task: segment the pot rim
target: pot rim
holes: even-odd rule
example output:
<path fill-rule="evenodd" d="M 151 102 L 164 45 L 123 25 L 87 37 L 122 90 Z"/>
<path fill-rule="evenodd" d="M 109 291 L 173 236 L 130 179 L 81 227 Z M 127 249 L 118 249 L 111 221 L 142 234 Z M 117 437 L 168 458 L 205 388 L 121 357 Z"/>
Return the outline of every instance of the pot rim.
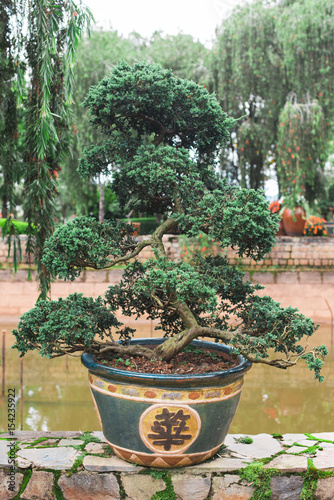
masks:
<path fill-rule="evenodd" d="M 153 382 L 157 385 L 165 385 L 167 380 L 173 382 L 180 383 L 191 380 L 198 385 L 204 385 L 219 380 L 226 379 L 231 380 L 240 377 L 251 368 L 252 363 L 239 354 L 238 357 L 240 362 L 237 366 L 224 370 L 200 374 L 184 374 L 180 375 L 170 374 L 159 374 L 143 373 L 132 371 L 122 370 L 105 366 L 94 360 L 94 355 L 87 353 L 83 353 L 81 357 L 82 364 L 91 372 L 97 375 L 108 377 L 108 376 L 118 380 L 130 381 L 135 381 L 142 384 Z M 232 349 L 230 346 L 207 341 L 193 340 L 190 345 L 201 347 L 224 352 L 230 354 Z M 131 340 L 131 344 L 139 344 L 143 345 L 154 344 L 162 344 L 166 339 L 162 338 L 144 338 L 142 339 L 135 339 Z"/>

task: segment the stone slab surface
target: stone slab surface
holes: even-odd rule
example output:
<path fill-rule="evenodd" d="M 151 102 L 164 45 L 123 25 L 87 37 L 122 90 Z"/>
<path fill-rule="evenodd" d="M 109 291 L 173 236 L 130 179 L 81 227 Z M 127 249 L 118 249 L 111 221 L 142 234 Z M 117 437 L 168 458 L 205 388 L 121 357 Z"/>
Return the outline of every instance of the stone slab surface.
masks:
<path fill-rule="evenodd" d="M 8 475 L 7 471 L 3 470 L 0 470 L 0 499 L 3 500 L 9 500 L 19 493 L 23 480 L 23 474 L 17 473 L 15 475 L 15 479 L 12 481 L 14 482 L 13 487 L 14 491 L 9 490 L 8 487 L 9 487 L 8 480 Z"/>
<path fill-rule="evenodd" d="M 103 454 L 108 446 L 104 444 L 95 442 L 91 442 L 86 445 L 85 450 L 86 451 L 89 453 L 94 454 Z"/>
<path fill-rule="evenodd" d="M 9 445 L 10 441 L 0 440 L 0 467 L 9 467 L 8 460 L 9 460 L 8 453 L 10 449 L 8 445 Z"/>
<path fill-rule="evenodd" d="M 119 486 L 116 477 L 111 474 L 90 474 L 86 472 L 80 472 L 70 476 L 62 475 L 58 481 L 58 485 L 61 489 L 64 497 L 67 500 L 120 500 L 120 495 Z"/>
<path fill-rule="evenodd" d="M 205 477 L 195 476 L 186 473 L 181 475 L 172 475 L 172 481 L 173 485 L 175 494 L 182 500 L 207 500 L 210 491 L 211 485 L 211 473 Z"/>
<path fill-rule="evenodd" d="M 64 447 L 71 446 L 79 446 L 83 444 L 84 442 L 84 441 L 77 439 L 61 439 L 59 442 L 58 446 L 66 446 Z"/>
<path fill-rule="evenodd" d="M 273 459 L 272 461 L 265 465 L 265 468 L 274 468 L 279 470 L 283 472 L 288 472 L 301 473 L 306 471 L 308 463 L 306 458 L 308 457 L 285 454 L 286 455 L 281 455 Z"/>
<path fill-rule="evenodd" d="M 244 444 L 235 440 L 237 439 L 245 437 L 245 435 L 228 435 L 225 440 L 224 444 L 227 446 L 228 450 L 234 453 L 238 454 L 239 458 L 241 456 L 249 458 L 256 459 L 267 458 L 272 456 L 283 450 L 282 446 L 278 440 L 267 434 L 260 434 L 256 435 L 248 436 L 253 439 L 253 443 L 249 444 Z"/>
<path fill-rule="evenodd" d="M 83 465 L 86 470 L 94 472 L 116 472 L 114 471 L 123 472 L 137 472 L 144 469 L 142 467 L 134 465 L 123 460 L 118 457 L 114 456 L 108 457 L 102 457 L 89 455 L 85 455 L 83 462 Z"/>
<path fill-rule="evenodd" d="M 250 500 L 252 497 L 255 489 L 251 486 L 244 484 L 239 485 L 240 477 L 236 475 L 226 475 L 223 477 L 214 477 L 212 481 L 212 489 L 213 493 L 212 500 Z"/>
<path fill-rule="evenodd" d="M 20 441 L 25 442 L 32 442 L 37 439 L 44 437 L 51 438 L 51 437 L 56 438 L 63 438 L 65 435 L 67 439 L 68 438 L 78 437 L 82 436 L 82 432 L 78 431 L 27 431 L 15 430 L 13 437 L 7 432 L 0 433 L 0 437 L 6 439 L 12 439 L 14 438 Z"/>
<path fill-rule="evenodd" d="M 306 438 L 307 441 L 307 437 L 304 435 L 306 434 L 296 433 L 288 433 L 284 434 L 281 441 L 279 442 L 283 445 L 291 446 L 292 445 L 296 442 L 299 443 L 303 442 Z"/>
<path fill-rule="evenodd" d="M 315 467 L 321 470 L 334 470 L 334 445 L 333 445 L 325 447 L 325 445 L 322 450 L 317 450 L 316 455 L 313 459 L 313 463 Z"/>
<path fill-rule="evenodd" d="M 315 494 L 315 500 L 333 500 L 334 498 L 334 477 L 329 477 L 331 478 L 319 479 L 317 483 L 317 488 Z"/>
<path fill-rule="evenodd" d="M 208 462 L 205 462 L 195 466 L 191 467 L 187 467 L 187 471 L 193 473 L 218 472 L 229 472 L 236 471 L 240 469 L 245 468 L 252 460 L 249 458 L 242 459 L 234 458 L 221 457 Z"/>
<path fill-rule="evenodd" d="M 49 469 L 62 470 L 66 470 L 71 468 L 79 452 L 73 448 L 69 447 L 59 447 L 55 448 L 48 448 L 26 449 L 18 451 L 18 456 L 30 462 L 33 466 L 37 467 L 41 467 Z"/>
<path fill-rule="evenodd" d="M 56 500 L 56 496 L 54 495 L 52 491 L 54 483 L 54 477 L 51 472 L 41 471 L 34 471 L 23 493 L 20 498 L 23 500 L 34 500 L 38 499 L 49 500 Z"/>
<path fill-rule="evenodd" d="M 321 432 L 323 433 L 318 433 L 310 434 L 317 439 L 322 440 L 326 440 L 334 442 L 334 432 Z"/>
<path fill-rule="evenodd" d="M 127 500 L 151 500 L 152 497 L 156 492 L 165 490 L 166 486 L 165 482 L 162 479 L 153 477 L 149 475 L 134 475 L 132 474 L 128 475 L 122 474 L 121 477 Z"/>
<path fill-rule="evenodd" d="M 270 486 L 271 488 L 271 500 L 299 500 L 303 487 L 303 478 L 299 476 L 286 477 L 276 476 L 271 478 Z"/>
<path fill-rule="evenodd" d="M 91 435 L 95 437 L 101 441 L 102 442 L 106 442 L 106 440 L 102 432 L 100 431 L 95 431 L 91 432 Z"/>

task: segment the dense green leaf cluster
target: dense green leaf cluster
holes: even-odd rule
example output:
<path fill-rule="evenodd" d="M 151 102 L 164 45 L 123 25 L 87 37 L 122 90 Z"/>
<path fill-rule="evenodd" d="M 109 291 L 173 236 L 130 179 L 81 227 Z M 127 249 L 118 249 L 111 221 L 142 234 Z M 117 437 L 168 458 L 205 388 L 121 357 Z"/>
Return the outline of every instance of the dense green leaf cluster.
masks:
<path fill-rule="evenodd" d="M 137 63 L 132 67 L 124 61 L 111 69 L 111 75 L 105 78 L 97 85 L 91 88 L 84 103 L 90 110 L 92 123 L 108 136 L 112 136 L 121 147 L 123 157 L 129 161 L 127 145 L 133 146 L 134 141 L 140 146 L 143 142 L 143 136 L 150 137 L 155 145 L 162 143 L 189 149 L 193 148 L 200 154 L 212 155 L 216 152 L 219 145 L 228 139 L 228 131 L 233 122 L 222 110 L 217 100 L 203 87 L 193 82 L 175 77 L 170 70 L 164 70 L 159 65 L 143 62 Z M 119 158 L 110 158 L 111 162 Z"/>
<path fill-rule="evenodd" d="M 183 212 L 174 216 L 181 228 L 190 235 L 196 235 L 201 230 L 220 243 L 222 247 L 237 246 L 239 255 L 251 256 L 254 260 L 260 260 L 269 252 L 275 241 L 275 233 L 278 227 L 277 218 L 268 212 L 268 205 L 262 192 L 249 189 L 241 189 L 229 186 L 226 181 L 218 184 L 222 188 L 206 192 L 193 182 L 193 193 L 197 190 L 198 196 L 194 195 L 188 199 L 188 203 Z M 202 197 L 198 194 L 202 191 Z"/>
<path fill-rule="evenodd" d="M 98 269 L 103 268 L 109 264 L 117 257 L 122 256 L 131 251 L 136 245 L 132 235 L 134 229 L 132 225 L 116 220 L 99 223 L 94 219 L 89 217 L 81 216 L 58 228 L 50 238 L 46 241 L 42 262 L 49 270 L 53 276 L 73 280 L 80 275 L 82 268 L 86 267 L 90 267 Z"/>
<path fill-rule="evenodd" d="M 122 326 L 114 314 L 115 309 L 106 306 L 102 298 L 93 299 L 85 297 L 81 294 L 73 294 L 64 299 L 60 298 L 56 301 L 40 300 L 35 307 L 23 315 L 17 328 L 13 332 L 16 338 L 16 342 L 13 347 L 19 350 L 22 356 L 30 350 L 38 349 L 42 356 L 50 357 L 83 350 L 89 351 L 96 343 L 94 339 L 98 335 L 102 340 L 105 335 L 110 336 L 111 328 Z"/>

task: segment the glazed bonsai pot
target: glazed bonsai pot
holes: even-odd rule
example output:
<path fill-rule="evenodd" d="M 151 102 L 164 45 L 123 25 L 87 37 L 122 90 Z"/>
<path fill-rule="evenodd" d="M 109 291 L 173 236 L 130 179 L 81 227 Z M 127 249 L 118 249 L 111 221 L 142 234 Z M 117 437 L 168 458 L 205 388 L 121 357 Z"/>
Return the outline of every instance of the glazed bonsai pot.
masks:
<path fill-rule="evenodd" d="M 163 468 L 194 465 L 212 457 L 222 445 L 235 414 L 240 399 L 244 374 L 251 368 L 251 363 L 239 355 L 239 365 L 227 370 L 195 375 L 173 375 L 138 373 L 107 367 L 95 361 L 92 355 L 86 353 L 82 355 L 82 362 L 89 372 L 89 383 L 94 403 L 104 436 L 116 455 L 125 460 L 140 465 Z M 230 347 L 210 342 L 194 341 L 193 345 L 227 353 L 231 351 Z M 158 345 L 164 339 L 135 339 L 132 344 Z"/>

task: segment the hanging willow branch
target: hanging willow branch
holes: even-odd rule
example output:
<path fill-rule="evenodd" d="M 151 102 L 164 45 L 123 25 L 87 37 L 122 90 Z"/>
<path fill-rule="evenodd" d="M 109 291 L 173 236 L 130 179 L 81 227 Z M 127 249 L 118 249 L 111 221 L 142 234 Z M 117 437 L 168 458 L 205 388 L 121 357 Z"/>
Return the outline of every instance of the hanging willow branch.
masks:
<path fill-rule="evenodd" d="M 10 164 L 5 171 L 8 179 L 6 190 L 10 193 L 15 181 L 21 178 L 24 182 L 24 207 L 25 217 L 31 228 L 37 226 L 37 231 L 28 231 L 27 254 L 37 263 L 41 297 L 46 298 L 50 283 L 50 274 L 41 263 L 42 252 L 46 238 L 52 234 L 54 227 L 57 186 L 56 177 L 66 156 L 70 152 L 73 136 L 71 107 L 73 88 L 73 70 L 76 51 L 81 35 L 92 19 L 92 15 L 89 9 L 73 2 L 62 0 L 56 3 L 49 0 L 34 0 L 28 3 L 22 0 L 13 4 L 9 1 L 0 7 L 7 16 L 7 23 L 4 31 L 6 35 L 5 40 L 8 45 L 8 51 L 12 53 L 18 69 L 17 82 L 15 90 L 17 101 L 24 104 L 24 117 L 22 137 L 23 151 L 15 163 L 21 167 L 16 180 L 13 175 L 9 178 L 11 171 Z M 19 30 L 15 38 L 8 30 L 11 25 L 25 27 Z M 29 76 L 23 86 L 24 76 L 22 72 L 23 61 L 25 66 L 25 71 Z M 2 199 L 11 206 L 8 194 Z M 8 149 L 9 138 L 3 145 Z M 2 52 L 6 49 L 2 43 Z"/>

